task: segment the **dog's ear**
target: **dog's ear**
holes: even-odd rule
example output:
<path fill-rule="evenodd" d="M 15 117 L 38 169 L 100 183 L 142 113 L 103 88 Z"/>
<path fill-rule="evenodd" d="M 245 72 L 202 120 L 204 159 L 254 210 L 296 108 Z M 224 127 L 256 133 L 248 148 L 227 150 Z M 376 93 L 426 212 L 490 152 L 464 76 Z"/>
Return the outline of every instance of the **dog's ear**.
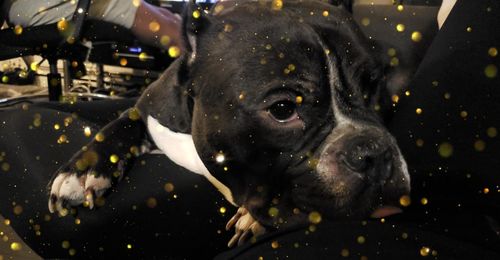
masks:
<path fill-rule="evenodd" d="M 184 82 L 187 74 L 186 70 L 185 61 L 180 57 L 171 64 L 168 68 L 156 81 L 149 85 L 138 101 L 136 105 L 140 112 L 143 119 L 151 116 L 157 120 L 160 124 L 175 132 L 185 133 L 189 134 L 191 131 L 191 123 L 193 102 L 190 96 L 189 90 Z"/>
<path fill-rule="evenodd" d="M 202 8 L 196 4 L 195 0 L 191 0 L 186 7 L 183 14 L 182 33 L 184 48 L 182 55 L 173 62 L 160 78 L 150 85 L 137 103 L 142 116 L 151 115 L 161 124 L 176 132 L 187 133 L 191 133 L 191 124 L 193 103 L 192 92 L 189 79 L 190 68 L 196 58 L 199 35 L 210 23 L 208 16 Z"/>
<path fill-rule="evenodd" d="M 183 14 L 183 27 L 182 34 L 185 45 L 186 56 L 188 65 L 192 64 L 196 58 L 199 35 L 206 27 L 210 25 L 210 20 L 205 10 L 201 6 L 197 5 L 195 0 L 191 0 L 186 7 Z"/>
<path fill-rule="evenodd" d="M 325 45 L 328 59 L 333 59 L 333 63 L 338 64 L 339 68 L 338 70 L 340 83 L 340 87 L 346 89 L 345 93 L 353 94 L 352 96 L 364 97 L 359 102 L 366 106 L 381 112 L 384 108 L 389 107 L 390 99 L 386 87 L 384 72 L 384 67 L 366 37 L 353 19 L 352 15 L 346 11 L 344 7 L 332 7 L 329 15 L 325 17 L 311 18 L 314 29 Z M 353 90 L 361 93 L 351 93 Z"/>

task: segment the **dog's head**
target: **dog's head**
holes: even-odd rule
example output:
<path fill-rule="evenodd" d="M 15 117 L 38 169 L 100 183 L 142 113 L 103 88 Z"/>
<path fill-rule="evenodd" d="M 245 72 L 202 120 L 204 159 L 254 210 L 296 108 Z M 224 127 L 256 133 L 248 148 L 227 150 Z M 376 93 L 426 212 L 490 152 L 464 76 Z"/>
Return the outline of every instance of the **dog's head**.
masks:
<path fill-rule="evenodd" d="M 269 226 L 307 221 L 309 212 L 316 211 L 328 218 L 366 217 L 382 206 L 397 206 L 401 196 L 409 193 L 409 178 L 405 162 L 394 139 L 383 126 L 376 111 L 383 94 L 383 82 L 381 68 L 370 53 L 370 48 L 349 13 L 342 8 L 316 1 L 244 1 L 240 2 L 223 2 L 206 12 L 192 4 L 184 16 L 186 51 L 176 65 L 179 73 L 177 91 L 189 95 L 177 94 L 170 107 L 178 106 L 170 124 L 177 130 L 190 132 L 200 157 L 211 174 L 230 189 L 236 204 L 246 207 L 259 222 Z"/>

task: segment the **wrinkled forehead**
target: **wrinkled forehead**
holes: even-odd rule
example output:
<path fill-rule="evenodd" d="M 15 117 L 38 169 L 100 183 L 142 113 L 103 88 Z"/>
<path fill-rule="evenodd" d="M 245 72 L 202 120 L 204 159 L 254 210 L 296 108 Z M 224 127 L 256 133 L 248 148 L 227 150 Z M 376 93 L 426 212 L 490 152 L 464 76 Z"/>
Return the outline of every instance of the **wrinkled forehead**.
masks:
<path fill-rule="evenodd" d="M 245 9 L 241 8 L 215 16 L 207 33 L 202 35 L 198 42 L 198 55 L 199 68 L 207 69 L 214 73 L 211 81 L 218 79 L 217 73 L 222 81 L 252 81 L 251 83 L 260 86 L 265 85 L 271 81 L 281 80 L 285 81 L 296 80 L 318 83 L 325 77 L 326 70 L 325 51 L 319 42 L 319 38 L 311 27 L 302 21 L 294 19 L 283 12 L 275 12 L 259 9 Z"/>

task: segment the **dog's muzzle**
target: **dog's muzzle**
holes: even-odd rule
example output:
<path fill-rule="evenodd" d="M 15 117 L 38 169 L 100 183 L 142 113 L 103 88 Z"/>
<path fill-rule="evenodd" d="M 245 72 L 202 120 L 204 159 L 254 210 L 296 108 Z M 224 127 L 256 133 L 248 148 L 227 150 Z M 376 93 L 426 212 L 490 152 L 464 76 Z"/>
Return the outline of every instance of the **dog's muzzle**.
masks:
<path fill-rule="evenodd" d="M 395 152 L 385 139 L 375 136 L 363 135 L 361 136 L 356 136 L 349 140 L 346 140 L 341 152 L 336 154 L 336 162 L 337 161 L 347 167 L 351 172 L 360 174 L 365 180 L 372 182 L 382 182 L 388 179 L 392 172 L 394 156 Z"/>
<path fill-rule="evenodd" d="M 409 178 L 406 164 L 397 146 L 395 139 L 384 129 L 380 127 L 371 127 L 357 128 L 353 126 L 338 126 L 326 140 L 321 151 L 317 170 L 327 193 L 334 201 L 336 211 L 342 214 L 364 216 L 381 207 L 398 206 L 399 198 L 409 193 Z"/>

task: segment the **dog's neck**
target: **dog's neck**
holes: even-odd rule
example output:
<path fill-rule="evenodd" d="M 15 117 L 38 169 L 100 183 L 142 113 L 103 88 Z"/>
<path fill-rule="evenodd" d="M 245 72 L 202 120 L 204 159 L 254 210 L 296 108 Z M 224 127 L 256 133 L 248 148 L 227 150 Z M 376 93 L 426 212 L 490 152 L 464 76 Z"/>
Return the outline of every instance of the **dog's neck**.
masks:
<path fill-rule="evenodd" d="M 172 161 L 178 165 L 185 168 L 190 171 L 204 176 L 224 195 L 227 200 L 233 204 L 235 204 L 230 190 L 210 173 L 202 161 L 196 150 L 193 140 L 192 135 L 183 133 L 178 133 L 171 130 L 167 127 L 160 124 L 156 119 L 151 116 L 149 116 L 147 120 L 147 128 L 153 140 L 160 150 Z"/>

